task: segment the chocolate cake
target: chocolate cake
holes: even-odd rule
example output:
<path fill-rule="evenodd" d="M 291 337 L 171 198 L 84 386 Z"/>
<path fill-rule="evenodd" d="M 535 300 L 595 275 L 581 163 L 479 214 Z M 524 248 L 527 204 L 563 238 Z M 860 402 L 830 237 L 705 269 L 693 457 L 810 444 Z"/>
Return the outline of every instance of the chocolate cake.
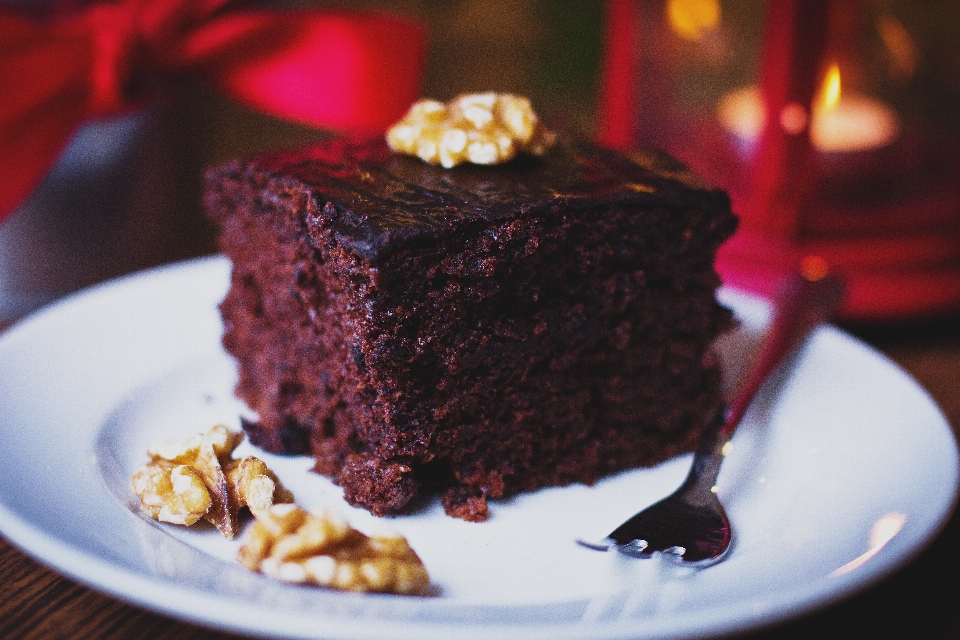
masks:
<path fill-rule="evenodd" d="M 676 162 L 659 153 L 622 154 L 579 141 L 563 140 L 542 158 L 521 157 L 500 166 L 462 165 L 448 170 L 391 152 L 383 142 L 334 141 L 306 151 L 233 162 L 208 172 L 206 206 L 221 229 L 220 248 L 233 261 L 232 285 L 221 307 L 225 328 L 223 344 L 239 363 L 238 396 L 260 415 L 257 423 L 244 425 L 253 444 L 274 452 L 311 453 L 318 471 L 342 486 L 347 500 L 380 515 L 409 512 L 417 495 L 438 493 L 447 514 L 476 522 L 487 518 L 487 500 L 550 485 L 592 481 L 618 470 L 654 464 L 691 449 L 720 402 L 720 375 L 710 345 L 729 322 L 729 312 L 715 302 L 714 253 L 737 226 L 725 193 L 702 183 Z"/>

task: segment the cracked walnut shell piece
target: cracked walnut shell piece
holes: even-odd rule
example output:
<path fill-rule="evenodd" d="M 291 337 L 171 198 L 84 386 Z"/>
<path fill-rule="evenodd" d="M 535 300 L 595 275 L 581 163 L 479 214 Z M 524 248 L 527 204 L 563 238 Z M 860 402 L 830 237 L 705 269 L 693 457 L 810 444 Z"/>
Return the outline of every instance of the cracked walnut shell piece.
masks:
<path fill-rule="evenodd" d="M 422 562 L 403 537 L 397 534 L 367 535 L 353 528 L 339 515 L 333 512 L 310 512 L 291 504 L 281 504 L 272 506 L 265 516 L 257 519 L 250 531 L 248 541 L 239 551 L 237 559 L 248 568 L 288 582 L 319 585 L 343 590 L 411 595 L 422 595 L 429 584 L 429 576 Z"/>
<path fill-rule="evenodd" d="M 131 479 L 134 491 L 140 499 L 141 508 L 155 520 L 190 526 L 202 517 L 209 521 L 227 538 L 233 538 L 239 529 L 239 510 L 246 505 L 255 515 L 263 513 L 274 503 L 293 502 L 293 497 L 263 462 L 253 456 L 235 460 L 229 458 L 243 439 L 243 433 L 232 432 L 223 425 L 216 425 L 208 431 L 180 441 L 156 443 L 147 450 L 152 461 L 134 474 Z"/>

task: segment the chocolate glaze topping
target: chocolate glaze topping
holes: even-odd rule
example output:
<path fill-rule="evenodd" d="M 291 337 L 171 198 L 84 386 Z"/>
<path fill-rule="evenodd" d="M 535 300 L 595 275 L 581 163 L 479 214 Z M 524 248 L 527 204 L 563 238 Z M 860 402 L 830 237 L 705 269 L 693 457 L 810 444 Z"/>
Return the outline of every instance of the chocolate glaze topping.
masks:
<path fill-rule="evenodd" d="M 317 210 L 331 217 L 337 241 L 365 260 L 375 260 L 420 237 L 444 235 L 453 225 L 475 219 L 494 220 L 515 216 L 517 212 L 532 213 L 553 208 L 586 208 L 617 202 L 679 206 L 695 202 L 702 208 L 705 196 L 720 208 L 730 207 L 726 193 L 704 183 L 667 155 L 647 151 L 625 156 L 582 141 L 563 139 L 542 158 L 521 156 L 506 164 L 493 166 L 461 165 L 448 170 L 390 150 L 383 141 L 349 142 L 342 140 L 312 150 L 307 154 L 280 154 L 259 159 L 255 164 L 270 173 L 295 179 L 311 189 Z"/>

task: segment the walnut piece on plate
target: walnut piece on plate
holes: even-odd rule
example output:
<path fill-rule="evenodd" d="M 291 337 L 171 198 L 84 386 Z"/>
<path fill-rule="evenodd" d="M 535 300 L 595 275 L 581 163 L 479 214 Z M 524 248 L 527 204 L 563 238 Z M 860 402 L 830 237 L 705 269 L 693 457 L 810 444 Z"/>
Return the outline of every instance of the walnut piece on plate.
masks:
<path fill-rule="evenodd" d="M 292 502 L 293 497 L 261 460 L 254 457 L 231 460 L 233 452 L 243 439 L 243 433 L 232 432 L 223 425 L 216 425 L 208 431 L 179 441 L 155 443 L 147 451 L 152 461 L 132 475 L 131 482 L 143 510 L 155 520 L 190 526 L 202 517 L 209 521 L 228 539 L 233 538 L 239 529 L 239 510 L 246 505 L 255 515 L 265 512 L 273 503 Z"/>
<path fill-rule="evenodd" d="M 248 568 L 288 582 L 319 585 L 343 590 L 418 595 L 423 594 L 429 583 L 429 576 L 422 562 L 403 537 L 393 533 L 368 536 L 353 528 L 339 515 L 333 512 L 310 512 L 291 504 L 276 504 L 251 527 L 247 543 L 239 550 L 238 560 Z"/>
<path fill-rule="evenodd" d="M 134 490 L 139 497 L 142 510 L 155 519 L 166 522 L 188 526 L 193 524 L 206 514 L 212 503 L 210 495 L 200 475 L 187 465 L 180 465 L 164 460 L 158 460 L 148 464 L 133 475 L 132 482 Z"/>
<path fill-rule="evenodd" d="M 230 503 L 235 504 L 240 508 L 247 506 L 256 518 L 262 518 L 274 503 L 292 503 L 294 499 L 292 493 L 281 485 L 279 480 L 263 461 L 251 455 L 243 458 L 229 461 L 225 468 Z"/>

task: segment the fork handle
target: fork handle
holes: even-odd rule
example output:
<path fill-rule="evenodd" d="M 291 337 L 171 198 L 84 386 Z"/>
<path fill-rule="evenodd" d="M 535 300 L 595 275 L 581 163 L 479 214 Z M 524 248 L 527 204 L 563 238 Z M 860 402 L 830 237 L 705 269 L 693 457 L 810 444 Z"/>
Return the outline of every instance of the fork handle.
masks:
<path fill-rule="evenodd" d="M 784 281 L 775 299 L 773 319 L 748 376 L 729 405 L 725 420 L 719 432 L 719 442 L 725 442 L 731 438 L 747 409 L 764 383 L 783 361 L 793 354 L 815 328 L 835 313 L 843 299 L 844 285 L 840 278 L 831 274 L 816 274 L 820 277 L 808 277 L 797 271 Z"/>
<path fill-rule="evenodd" d="M 729 441 L 755 396 L 769 377 L 784 361 L 797 352 L 799 347 L 813 330 L 835 312 L 841 301 L 844 289 L 842 281 L 837 276 L 827 275 L 815 279 L 804 277 L 798 272 L 787 278 L 782 284 L 774 301 L 774 315 L 762 344 L 745 380 L 730 403 L 720 408 L 710 424 L 702 434 L 691 468 L 682 488 L 692 503 L 708 505 L 713 499 L 711 494 L 724 458 L 724 446 Z"/>

